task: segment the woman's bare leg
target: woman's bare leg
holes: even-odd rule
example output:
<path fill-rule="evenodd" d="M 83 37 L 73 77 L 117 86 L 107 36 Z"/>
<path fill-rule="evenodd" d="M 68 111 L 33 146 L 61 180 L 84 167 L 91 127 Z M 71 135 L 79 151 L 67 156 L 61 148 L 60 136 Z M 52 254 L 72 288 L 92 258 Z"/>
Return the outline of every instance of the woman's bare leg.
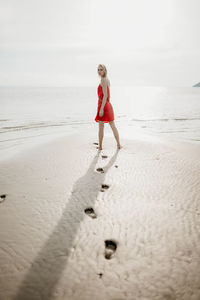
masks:
<path fill-rule="evenodd" d="M 114 122 L 115 121 L 111 121 L 110 123 L 109 121 L 109 124 L 112 130 L 117 143 L 117 146 L 120 150 L 121 147 L 119 139 L 119 134 Z"/>
<path fill-rule="evenodd" d="M 104 122 L 103 121 L 99 121 L 99 148 L 97 149 L 102 150 L 102 144 L 104 133 Z"/>

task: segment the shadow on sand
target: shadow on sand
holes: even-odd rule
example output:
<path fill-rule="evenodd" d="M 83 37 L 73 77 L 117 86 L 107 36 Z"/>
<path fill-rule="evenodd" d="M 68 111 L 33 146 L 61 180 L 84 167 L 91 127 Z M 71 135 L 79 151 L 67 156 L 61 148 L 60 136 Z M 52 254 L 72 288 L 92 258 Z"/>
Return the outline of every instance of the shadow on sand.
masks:
<path fill-rule="evenodd" d="M 70 250 L 73 246 L 73 241 L 76 236 L 77 231 L 81 222 L 86 216 L 83 210 L 89 206 L 94 206 L 98 194 L 101 188 L 101 184 L 104 183 L 104 178 L 107 172 L 112 166 L 116 160 L 119 149 L 117 149 L 107 165 L 103 167 L 105 173 L 100 173 L 96 172 L 95 167 L 101 151 L 99 150 L 93 159 L 85 175 L 78 179 L 73 186 L 73 190 L 63 211 L 62 217 L 60 219 L 54 230 L 33 262 L 24 279 L 16 295 L 13 299 L 16 300 L 40 300 L 38 299 L 46 300 L 50 300 L 53 295 L 54 288 L 61 276 L 64 269 L 65 269 Z"/>

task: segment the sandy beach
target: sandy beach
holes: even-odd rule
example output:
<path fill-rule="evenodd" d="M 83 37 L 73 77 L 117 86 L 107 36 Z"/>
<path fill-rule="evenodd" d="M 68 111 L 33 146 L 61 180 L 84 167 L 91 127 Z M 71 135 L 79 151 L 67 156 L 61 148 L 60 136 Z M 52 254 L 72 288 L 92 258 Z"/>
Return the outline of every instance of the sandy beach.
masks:
<path fill-rule="evenodd" d="M 0 163 L 0 229 L 0 300 L 47 300 L 51 299 L 66 300 L 170 300 L 200 300 L 200 147 L 185 143 L 171 143 L 138 139 L 121 139 L 122 149 L 117 150 L 114 138 L 104 136 L 103 150 L 99 151 L 94 143 L 98 142 L 97 135 L 75 134 L 70 136 L 60 137 L 17 154 L 13 158 Z"/>

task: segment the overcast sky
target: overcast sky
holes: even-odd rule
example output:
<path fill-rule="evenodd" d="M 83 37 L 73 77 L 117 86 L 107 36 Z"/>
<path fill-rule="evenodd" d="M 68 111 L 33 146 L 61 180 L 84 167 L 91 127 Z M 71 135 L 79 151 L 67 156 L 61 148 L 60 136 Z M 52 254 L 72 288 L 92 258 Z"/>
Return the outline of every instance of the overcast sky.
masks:
<path fill-rule="evenodd" d="M 98 63 L 106 64 L 108 71 L 108 76 L 112 85 L 148 85 L 171 86 L 191 86 L 200 81 L 200 0 L 194 0 L 90 0 L 0 0 L 0 85 L 57 86 L 94 86 L 100 81 L 97 72 Z"/>

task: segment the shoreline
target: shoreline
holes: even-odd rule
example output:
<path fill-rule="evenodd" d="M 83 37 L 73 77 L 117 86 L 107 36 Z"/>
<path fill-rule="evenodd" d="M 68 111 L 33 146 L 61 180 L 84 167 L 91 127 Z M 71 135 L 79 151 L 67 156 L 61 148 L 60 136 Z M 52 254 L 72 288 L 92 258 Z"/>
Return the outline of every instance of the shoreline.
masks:
<path fill-rule="evenodd" d="M 132 137 L 130 133 L 126 134 L 123 138 L 123 132 L 120 132 L 120 141 L 146 141 L 152 143 L 160 143 L 164 145 L 169 146 L 182 152 L 186 154 L 189 152 L 197 158 L 200 156 L 200 143 L 193 142 L 188 140 L 178 139 L 174 137 L 169 138 L 169 137 L 157 135 L 158 134 L 147 134 L 136 130 Z M 6 161 L 12 160 L 19 155 L 25 154 L 33 149 L 37 149 L 46 145 L 44 144 L 50 144 L 57 140 L 64 139 L 68 137 L 79 136 L 79 133 L 71 132 L 61 132 L 59 133 L 55 133 L 52 135 L 39 136 L 35 137 L 36 139 L 32 138 L 29 142 L 20 145 L 9 147 L 0 151 L 1 155 L 0 160 L 0 164 Z M 94 139 L 98 142 L 98 128 L 95 132 L 91 132 L 87 133 L 85 131 L 81 132 L 81 136 L 90 137 Z M 114 138 L 113 133 L 106 128 L 104 135 L 104 141 L 106 137 L 108 139 L 114 140 L 113 146 L 115 142 Z"/>

